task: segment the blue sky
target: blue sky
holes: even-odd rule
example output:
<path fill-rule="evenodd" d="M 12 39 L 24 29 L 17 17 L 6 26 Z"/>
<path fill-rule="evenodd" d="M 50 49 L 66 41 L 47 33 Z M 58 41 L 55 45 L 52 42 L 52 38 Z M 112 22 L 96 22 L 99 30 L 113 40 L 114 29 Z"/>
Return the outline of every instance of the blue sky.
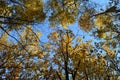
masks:
<path fill-rule="evenodd" d="M 38 28 L 42 33 L 44 35 L 41 36 L 41 40 L 45 42 L 47 41 L 47 36 L 52 30 L 50 27 L 49 23 L 46 21 L 44 23 L 36 26 L 37 28 L 38 26 Z M 71 25 L 70 25 L 68 29 L 72 30 L 75 35 L 78 31 L 79 29 L 79 36 L 82 36 L 80 37 L 85 36 L 87 37 L 85 37 L 86 41 L 88 39 L 93 39 L 93 37 L 89 36 L 90 35 L 86 32 L 80 29 L 79 25 L 77 24 L 79 23 L 75 23 Z M 96 2 L 96 4 L 99 4 L 99 8 L 101 5 L 101 8 L 104 8 L 106 5 L 107 4 L 109 3 L 106 1 L 110 1 L 108 0 L 91 0 L 92 2 Z M 43 0 L 44 2 L 47 0 Z"/>

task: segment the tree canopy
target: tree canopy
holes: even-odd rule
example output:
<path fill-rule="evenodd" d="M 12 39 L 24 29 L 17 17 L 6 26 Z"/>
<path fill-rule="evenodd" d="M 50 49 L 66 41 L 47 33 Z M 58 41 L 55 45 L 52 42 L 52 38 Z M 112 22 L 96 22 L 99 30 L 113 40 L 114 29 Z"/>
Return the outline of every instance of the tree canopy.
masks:
<path fill-rule="evenodd" d="M 12 80 L 52 80 L 119 80 L 120 78 L 120 47 L 119 49 L 120 43 L 120 0 L 112 0 L 102 1 L 107 3 L 105 4 L 100 4 L 93 0 L 0 0 L 0 79 L 3 80 L 9 79 Z M 79 27 L 80 28 L 76 28 L 76 26 Z"/>

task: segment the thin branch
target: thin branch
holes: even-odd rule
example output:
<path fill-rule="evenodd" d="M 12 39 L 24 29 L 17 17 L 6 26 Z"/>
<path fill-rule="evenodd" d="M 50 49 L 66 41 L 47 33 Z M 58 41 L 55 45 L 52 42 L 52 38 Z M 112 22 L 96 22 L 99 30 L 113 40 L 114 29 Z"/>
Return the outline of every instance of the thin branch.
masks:
<path fill-rule="evenodd" d="M 11 35 L 1 26 L 0 28 L 9 36 L 14 39 L 20 44 L 22 45 L 22 44 L 18 39 Z"/>
<path fill-rule="evenodd" d="M 10 0 L 13 4 L 17 4 L 21 6 L 25 7 L 23 4 L 15 0 Z"/>
<path fill-rule="evenodd" d="M 94 17 L 105 14 L 112 13 L 119 13 L 120 12 L 120 8 L 119 10 L 116 10 L 112 12 L 106 11 L 96 14 L 92 15 L 91 18 Z"/>

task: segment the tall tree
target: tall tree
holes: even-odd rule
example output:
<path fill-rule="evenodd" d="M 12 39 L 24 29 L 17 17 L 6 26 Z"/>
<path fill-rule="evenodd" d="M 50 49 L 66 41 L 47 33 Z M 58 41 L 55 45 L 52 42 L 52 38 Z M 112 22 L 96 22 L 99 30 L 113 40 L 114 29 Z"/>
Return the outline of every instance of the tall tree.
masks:
<path fill-rule="evenodd" d="M 120 0 L 108 0 L 108 4 L 106 4 L 104 8 L 102 8 L 92 0 L 46 0 L 48 1 L 40 0 L 1 0 L 0 3 L 0 60 L 0 79 L 10 79 L 14 80 L 19 79 L 32 79 L 39 80 L 37 79 L 48 80 L 58 80 L 56 79 L 63 80 L 83 80 L 81 79 L 90 80 L 111 80 L 109 79 L 115 80 L 119 80 L 120 69 L 119 66 L 120 62 L 119 53 L 120 27 L 119 29 L 120 11 L 120 6 L 119 8 Z M 93 36 L 96 40 L 84 42 L 83 38 L 78 35 L 74 34 L 74 29 L 69 31 L 69 26 L 75 23 L 78 23 L 79 27 L 87 33 L 93 33 L 89 36 Z M 48 41 L 44 42 L 41 41 L 40 37 L 42 33 L 34 27 L 36 23 L 41 25 L 42 23 L 47 24 L 51 27 L 51 31 L 48 37 Z M 97 40 L 99 42 L 92 43 Z M 44 26 L 43 24 L 44 28 L 47 28 Z"/>

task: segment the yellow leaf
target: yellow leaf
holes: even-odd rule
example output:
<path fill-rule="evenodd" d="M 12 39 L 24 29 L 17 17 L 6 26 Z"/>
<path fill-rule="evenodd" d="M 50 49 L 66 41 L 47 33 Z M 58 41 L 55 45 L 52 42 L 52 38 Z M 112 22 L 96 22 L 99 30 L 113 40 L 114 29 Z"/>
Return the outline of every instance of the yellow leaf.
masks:
<path fill-rule="evenodd" d="M 46 45 L 47 50 L 48 49 L 50 49 L 50 44 L 48 42 Z"/>
<path fill-rule="evenodd" d="M 58 37 L 58 33 L 57 32 L 53 32 L 52 34 L 56 40 Z"/>
<path fill-rule="evenodd" d="M 81 42 L 82 40 L 82 38 L 78 37 L 77 40 L 77 42 Z"/>
<path fill-rule="evenodd" d="M 68 27 L 67 23 L 63 22 L 62 24 L 63 28 L 68 29 Z"/>
<path fill-rule="evenodd" d="M 35 32 L 38 37 L 41 37 L 42 35 L 43 34 L 39 31 L 37 31 Z"/>
<path fill-rule="evenodd" d="M 106 38 L 106 33 L 104 32 L 102 32 L 98 34 L 98 37 L 101 38 Z"/>

